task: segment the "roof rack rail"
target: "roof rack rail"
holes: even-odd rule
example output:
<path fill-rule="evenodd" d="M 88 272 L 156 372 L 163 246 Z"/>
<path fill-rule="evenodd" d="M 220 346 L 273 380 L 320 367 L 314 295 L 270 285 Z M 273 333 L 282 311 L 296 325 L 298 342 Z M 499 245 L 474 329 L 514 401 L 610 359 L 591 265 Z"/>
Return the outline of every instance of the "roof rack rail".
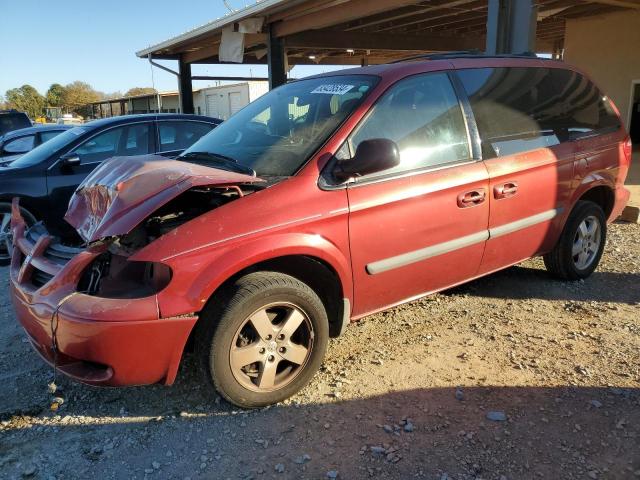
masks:
<path fill-rule="evenodd" d="M 533 52 L 524 52 L 520 54 L 487 54 L 477 50 L 471 50 L 467 51 L 456 51 L 436 53 L 417 55 L 388 62 L 392 64 L 418 60 L 437 60 L 461 58 L 528 58 L 528 59 L 535 58 L 544 60 L 544 58 L 539 57 Z"/>

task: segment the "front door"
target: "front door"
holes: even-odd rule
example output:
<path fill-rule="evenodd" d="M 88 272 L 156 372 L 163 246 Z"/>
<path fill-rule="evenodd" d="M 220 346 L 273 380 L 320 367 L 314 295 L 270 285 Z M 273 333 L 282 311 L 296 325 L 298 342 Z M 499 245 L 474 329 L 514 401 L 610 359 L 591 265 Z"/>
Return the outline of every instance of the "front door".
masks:
<path fill-rule="evenodd" d="M 374 138 L 387 138 L 397 142 L 402 162 L 391 170 L 360 178 L 348 187 L 350 242 L 355 293 L 353 315 L 357 317 L 423 294 L 461 282 L 477 274 L 487 237 L 488 207 L 488 175 L 484 164 L 471 158 L 469 138 L 460 105 L 447 74 L 438 72 L 413 76 L 398 82 L 383 95 L 349 140 L 352 154 L 362 140 Z"/>

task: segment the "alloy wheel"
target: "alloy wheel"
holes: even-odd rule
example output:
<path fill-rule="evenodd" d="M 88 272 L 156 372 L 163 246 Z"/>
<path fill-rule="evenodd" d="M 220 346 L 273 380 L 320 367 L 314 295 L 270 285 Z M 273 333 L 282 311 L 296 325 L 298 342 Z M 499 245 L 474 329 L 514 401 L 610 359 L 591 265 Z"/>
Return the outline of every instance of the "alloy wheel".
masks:
<path fill-rule="evenodd" d="M 599 220 L 594 216 L 588 216 L 580 223 L 574 237 L 572 251 L 572 255 L 575 266 L 578 270 L 583 270 L 589 267 L 597 256 L 600 247 L 601 239 L 601 228 Z"/>
<path fill-rule="evenodd" d="M 310 357 L 313 348 L 314 334 L 313 327 L 308 315 L 299 307 L 290 303 L 274 303 L 259 309 L 251 314 L 241 325 L 235 335 L 229 354 L 231 370 L 236 380 L 246 388 L 258 392 L 274 391 L 284 387 L 293 381 L 303 370 Z"/>
<path fill-rule="evenodd" d="M 13 244 L 11 232 L 11 214 L 7 212 L 5 213 L 0 213 L 0 261 L 6 261 L 10 259 L 13 247 Z"/>

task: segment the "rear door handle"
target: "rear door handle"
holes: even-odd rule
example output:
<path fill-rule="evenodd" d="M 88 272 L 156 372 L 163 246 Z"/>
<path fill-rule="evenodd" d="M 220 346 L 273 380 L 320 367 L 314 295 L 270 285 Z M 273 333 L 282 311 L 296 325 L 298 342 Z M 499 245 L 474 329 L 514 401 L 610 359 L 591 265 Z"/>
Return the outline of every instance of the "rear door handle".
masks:
<path fill-rule="evenodd" d="M 478 189 L 462 193 L 458 195 L 457 199 L 457 203 L 458 207 L 462 208 L 466 208 L 475 206 L 480 204 L 484 202 L 486 198 L 486 193 L 485 189 Z"/>
<path fill-rule="evenodd" d="M 512 182 L 508 182 L 501 185 L 494 186 L 494 197 L 497 199 L 507 198 L 513 196 L 517 193 L 518 187 L 518 183 L 514 181 Z"/>

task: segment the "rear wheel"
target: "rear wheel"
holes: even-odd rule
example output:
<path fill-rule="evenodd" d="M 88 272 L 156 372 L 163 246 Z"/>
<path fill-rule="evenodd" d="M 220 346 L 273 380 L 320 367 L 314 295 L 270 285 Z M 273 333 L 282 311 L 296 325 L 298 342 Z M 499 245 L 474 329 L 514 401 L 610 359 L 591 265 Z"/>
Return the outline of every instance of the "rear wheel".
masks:
<path fill-rule="evenodd" d="M 13 249 L 13 241 L 11 233 L 11 204 L 2 202 L 0 204 L 0 266 L 4 266 L 10 263 L 11 256 Z M 37 222 L 36 221 L 35 217 L 28 211 L 21 207 L 21 213 L 27 225 L 30 226 Z"/>
<path fill-rule="evenodd" d="M 324 357 L 329 336 L 327 316 L 322 302 L 309 286 L 290 276 L 274 272 L 257 272 L 242 277 L 226 290 L 204 311 L 200 330 L 197 334 L 196 347 L 204 368 L 219 393 L 230 402 L 245 408 L 255 408 L 279 402 L 293 395 L 307 384 L 318 369 Z"/>
<path fill-rule="evenodd" d="M 586 278 L 597 268 L 603 252 L 606 239 L 606 220 L 604 212 L 600 206 L 590 201 L 578 201 L 570 215 L 560 238 L 553 250 L 544 256 L 544 262 L 548 271 L 558 278 L 569 280 L 574 280 Z"/>

